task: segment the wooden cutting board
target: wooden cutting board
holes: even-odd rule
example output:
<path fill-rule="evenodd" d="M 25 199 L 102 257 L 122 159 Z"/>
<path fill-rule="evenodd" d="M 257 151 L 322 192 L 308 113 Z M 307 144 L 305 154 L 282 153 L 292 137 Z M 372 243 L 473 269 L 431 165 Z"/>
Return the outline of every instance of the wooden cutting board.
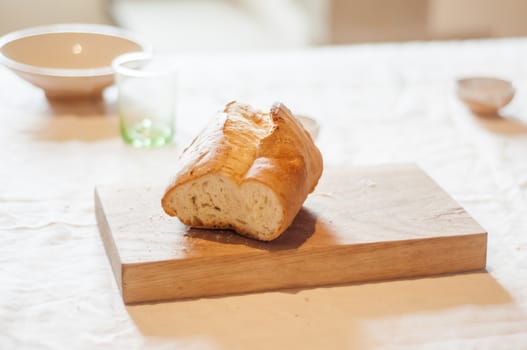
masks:
<path fill-rule="evenodd" d="M 360 167 L 345 170 L 329 169 L 325 171 L 316 190 L 307 200 L 291 227 L 275 241 L 266 243 L 246 238 L 229 231 L 194 229 L 185 226 L 176 218 L 165 215 L 159 204 L 165 186 L 150 186 L 127 188 L 117 186 L 97 187 L 95 193 L 95 207 L 100 232 L 125 304 L 208 296 L 297 287 L 310 287 L 330 284 L 435 275 L 481 269 L 485 268 L 487 234 L 473 218 L 418 167 L 411 165 Z"/>

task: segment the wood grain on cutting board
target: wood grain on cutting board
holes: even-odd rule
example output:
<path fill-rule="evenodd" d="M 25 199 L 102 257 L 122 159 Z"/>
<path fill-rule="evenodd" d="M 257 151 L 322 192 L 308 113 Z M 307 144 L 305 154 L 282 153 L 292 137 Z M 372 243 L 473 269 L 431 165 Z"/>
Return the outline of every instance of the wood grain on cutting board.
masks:
<path fill-rule="evenodd" d="M 134 303 L 259 291 L 265 290 L 432 275 L 481 269 L 486 265 L 486 233 L 475 220 L 418 167 L 411 165 L 391 165 L 340 169 L 326 169 L 315 192 L 310 195 L 290 228 L 277 240 L 270 242 L 260 242 L 237 235 L 229 231 L 194 229 L 185 226 L 176 218 L 167 216 L 161 209 L 160 201 L 164 186 L 123 187 L 115 186 L 98 187 L 95 194 L 96 210 L 101 235 L 125 303 Z"/>

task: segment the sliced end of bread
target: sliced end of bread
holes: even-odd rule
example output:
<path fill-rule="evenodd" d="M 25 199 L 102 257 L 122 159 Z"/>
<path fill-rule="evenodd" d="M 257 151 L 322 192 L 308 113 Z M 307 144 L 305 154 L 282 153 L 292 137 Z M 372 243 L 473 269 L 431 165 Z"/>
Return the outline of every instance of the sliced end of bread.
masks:
<path fill-rule="evenodd" d="M 169 215 L 178 216 L 182 222 L 189 226 L 201 228 L 233 229 L 239 233 L 264 241 L 269 241 L 275 238 L 281 233 L 280 228 L 284 219 L 283 208 L 275 192 L 265 185 L 256 181 L 247 181 L 240 186 L 230 179 L 220 174 L 210 174 L 178 186 L 177 191 L 169 191 L 163 199 L 163 206 Z"/>

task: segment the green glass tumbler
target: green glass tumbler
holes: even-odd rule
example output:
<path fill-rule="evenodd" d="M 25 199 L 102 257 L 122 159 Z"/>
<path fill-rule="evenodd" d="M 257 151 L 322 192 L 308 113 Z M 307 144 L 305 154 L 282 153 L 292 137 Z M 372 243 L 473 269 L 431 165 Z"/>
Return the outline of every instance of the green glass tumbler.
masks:
<path fill-rule="evenodd" d="M 118 90 L 118 109 L 121 134 L 125 143 L 140 148 L 154 148 L 171 143 L 174 137 L 175 129 L 175 116 L 177 71 L 174 64 L 167 58 L 157 57 L 149 53 L 139 52 L 137 53 L 130 53 L 120 56 L 113 61 L 113 66 L 115 73 Z"/>

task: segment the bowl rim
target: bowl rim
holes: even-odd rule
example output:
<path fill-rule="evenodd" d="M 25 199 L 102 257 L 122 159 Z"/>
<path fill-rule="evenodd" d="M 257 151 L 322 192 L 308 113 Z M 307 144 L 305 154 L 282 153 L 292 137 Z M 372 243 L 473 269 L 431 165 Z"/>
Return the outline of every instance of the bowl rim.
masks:
<path fill-rule="evenodd" d="M 131 41 L 140 46 L 142 51 L 138 52 L 152 53 L 152 47 L 141 38 L 134 33 L 125 29 L 109 25 L 97 24 L 69 23 L 63 23 L 26 28 L 12 32 L 0 37 L 0 62 L 11 69 L 26 73 L 62 77 L 85 77 L 110 75 L 114 73 L 111 63 L 103 67 L 78 69 L 68 69 L 40 67 L 18 62 L 10 58 L 3 54 L 2 49 L 5 45 L 16 40 L 33 36 L 57 33 L 75 33 L 100 34 L 119 38 Z"/>
<path fill-rule="evenodd" d="M 150 52 L 129 52 L 116 57 L 112 62 L 113 71 L 117 75 L 140 78 L 146 78 L 164 76 L 177 73 L 177 63 L 168 60 L 168 56 L 157 55 L 157 56 Z M 151 70 L 147 70 L 145 71 L 133 68 L 127 67 L 124 64 L 134 61 L 153 61 L 156 60 L 164 60 L 168 63 L 169 62 L 171 63 L 162 69 L 158 68 Z"/>

